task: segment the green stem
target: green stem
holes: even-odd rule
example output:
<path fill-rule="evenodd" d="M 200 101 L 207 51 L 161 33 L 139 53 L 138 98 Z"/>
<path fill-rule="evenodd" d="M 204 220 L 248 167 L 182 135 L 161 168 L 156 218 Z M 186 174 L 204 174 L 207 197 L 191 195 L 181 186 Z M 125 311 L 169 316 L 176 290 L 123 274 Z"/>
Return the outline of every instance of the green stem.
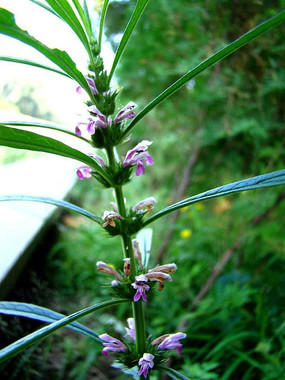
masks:
<path fill-rule="evenodd" d="M 142 300 L 137 301 L 132 303 L 133 316 L 135 324 L 136 344 L 137 352 L 142 355 L 145 351 L 146 332 L 145 331 L 145 322 L 143 304 Z M 136 264 L 132 246 L 132 239 L 130 235 L 122 231 L 121 236 L 124 258 L 130 258 L 131 264 L 131 272 L 130 281 L 133 282 L 135 281 L 135 276 L 137 275 Z M 122 186 L 114 186 L 117 208 L 118 208 L 118 212 L 124 219 L 127 216 L 124 199 L 123 193 Z M 114 167 L 116 165 L 116 161 L 113 147 L 106 149 L 109 165 Z"/>

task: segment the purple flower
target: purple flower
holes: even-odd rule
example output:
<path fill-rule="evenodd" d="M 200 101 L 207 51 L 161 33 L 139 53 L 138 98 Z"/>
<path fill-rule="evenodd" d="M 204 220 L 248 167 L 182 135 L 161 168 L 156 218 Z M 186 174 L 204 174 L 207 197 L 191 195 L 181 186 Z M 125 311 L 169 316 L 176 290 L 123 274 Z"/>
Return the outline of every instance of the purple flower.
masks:
<path fill-rule="evenodd" d="M 132 149 L 128 151 L 123 163 L 124 166 L 137 165 L 136 171 L 136 175 L 139 176 L 145 173 L 145 165 L 149 166 L 153 164 L 153 159 L 147 151 L 148 147 L 148 146 L 152 144 L 152 142 L 145 140 L 144 140 Z"/>
<path fill-rule="evenodd" d="M 98 127 L 102 128 L 106 128 L 107 124 L 97 117 L 94 117 L 90 116 L 90 117 L 85 120 L 87 121 L 81 122 L 83 121 L 78 122 L 75 129 L 75 134 L 76 132 L 77 136 L 81 137 L 83 132 L 86 131 L 91 135 L 95 134 L 95 132 Z"/>
<path fill-rule="evenodd" d="M 178 353 L 180 356 L 183 347 L 181 343 L 180 342 L 181 339 L 185 339 L 186 338 L 186 334 L 181 332 L 178 332 L 174 334 L 166 334 L 156 339 L 152 342 L 152 346 L 153 345 L 159 344 L 157 348 L 159 350 L 168 350 L 175 349 Z"/>
<path fill-rule="evenodd" d="M 91 178 L 92 176 L 92 168 L 86 165 L 79 167 L 76 172 L 76 173 L 80 180 L 84 180 L 86 178 Z"/>
<path fill-rule="evenodd" d="M 94 105 L 88 107 L 88 111 L 90 112 L 92 116 L 96 116 L 97 126 L 102 128 L 106 128 L 109 124 L 110 127 L 112 124 L 112 119 L 109 115 L 108 119 L 103 113 L 102 115 L 101 111 Z"/>
<path fill-rule="evenodd" d="M 134 342 L 135 340 L 135 327 L 134 318 L 128 318 L 127 321 L 129 328 L 125 328 L 127 332 L 124 337 L 129 336 L 130 336 L 130 337 Z"/>
<path fill-rule="evenodd" d="M 109 352 L 123 352 L 127 350 L 126 346 L 119 340 L 107 334 L 103 334 L 98 337 L 103 341 L 107 343 L 103 343 L 104 347 L 101 354 L 109 356 Z"/>
<path fill-rule="evenodd" d="M 144 353 L 142 359 L 141 357 L 137 365 L 141 366 L 141 367 L 138 374 L 139 376 L 143 374 L 145 378 L 147 378 L 148 372 L 148 370 L 153 368 L 154 364 L 153 361 L 154 357 L 152 354 L 148 353 Z"/>
<path fill-rule="evenodd" d="M 94 79 L 87 76 L 85 76 L 85 78 L 90 88 L 92 93 L 94 94 L 98 94 L 98 91 L 95 84 Z M 76 89 L 76 91 L 78 94 L 82 94 L 83 92 L 83 88 L 80 86 L 79 85 Z"/>
<path fill-rule="evenodd" d="M 133 300 L 136 302 L 141 298 L 146 302 L 147 301 L 145 292 L 149 290 L 149 286 L 144 283 L 148 281 L 148 280 L 146 276 L 142 274 L 143 275 L 136 276 L 135 279 L 136 280 L 135 282 L 131 284 L 133 288 L 137 290 L 134 296 Z"/>
<path fill-rule="evenodd" d="M 76 173 L 79 178 L 79 179 L 83 180 L 86 178 L 91 178 L 92 176 L 92 170 L 93 170 L 90 166 L 84 165 L 82 166 L 81 166 L 77 169 Z M 99 156 L 91 153 L 89 156 L 96 159 L 101 167 L 107 166 L 104 160 Z"/>
<path fill-rule="evenodd" d="M 107 165 L 103 159 L 98 155 L 92 155 L 92 157 L 93 157 L 97 160 L 99 164 L 102 168 L 106 166 L 107 166 Z"/>
<path fill-rule="evenodd" d="M 128 104 L 119 111 L 114 120 L 114 123 L 118 123 L 127 118 L 127 119 L 131 119 L 135 117 L 135 113 L 132 111 L 137 105 L 133 102 L 129 102 Z"/>

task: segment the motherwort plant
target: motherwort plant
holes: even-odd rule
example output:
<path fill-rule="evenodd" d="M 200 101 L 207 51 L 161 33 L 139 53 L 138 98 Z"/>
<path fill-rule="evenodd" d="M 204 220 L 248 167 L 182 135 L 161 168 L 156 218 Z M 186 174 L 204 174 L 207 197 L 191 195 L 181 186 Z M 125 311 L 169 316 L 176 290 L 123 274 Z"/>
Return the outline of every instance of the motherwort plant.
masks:
<path fill-rule="evenodd" d="M 58 140 L 25 130 L 27 123 L 5 122 L 0 125 L 0 144 L 8 147 L 46 152 L 81 161 L 76 173 L 80 180 L 100 183 L 103 188 L 112 188 L 115 195 L 103 215 L 98 215 L 67 202 L 32 196 L 1 196 L 0 201 L 37 201 L 55 204 L 86 216 L 95 222 L 111 236 L 119 236 L 122 242 L 122 267 L 116 268 L 102 261 L 97 262 L 97 270 L 104 275 L 110 276 L 109 286 L 110 300 L 94 305 L 68 316 L 64 316 L 52 311 L 32 305 L 10 302 L 0 302 L 0 312 L 19 316 L 23 315 L 47 322 L 46 326 L 21 339 L 0 351 L 0 363 L 13 356 L 57 330 L 66 326 L 91 337 L 102 346 L 102 355 L 113 354 L 125 369 L 131 369 L 135 377 L 149 378 L 154 371 L 167 372 L 172 378 L 187 379 L 165 364 L 170 353 L 182 354 L 182 345 L 192 345 L 183 331 L 165 331 L 164 335 L 157 337 L 148 335 L 148 327 L 145 322 L 145 313 L 151 305 L 151 299 L 154 292 L 164 291 L 164 282 L 173 282 L 171 286 L 175 286 L 174 272 L 179 271 L 175 263 L 163 263 L 153 268 L 149 267 L 146 252 L 139 244 L 135 236 L 147 226 L 166 215 L 174 211 L 197 202 L 231 193 L 285 184 L 285 170 L 277 171 L 218 187 L 175 203 L 153 214 L 153 209 L 160 202 L 151 195 L 135 204 L 131 204 L 124 198 L 124 185 L 132 181 L 140 181 L 136 177 L 145 176 L 155 163 L 151 155 L 152 149 L 159 150 L 159 145 L 150 135 L 127 151 L 121 157 L 117 152 L 118 145 L 124 145 L 137 123 L 141 120 L 153 109 L 197 75 L 284 20 L 285 12 L 280 13 L 251 30 L 214 54 L 184 75 L 137 113 L 137 106 L 134 98 L 122 107 L 119 102 L 119 92 L 111 86 L 111 80 L 129 39 L 149 0 L 138 0 L 116 52 L 110 72 L 105 70 L 101 54 L 103 28 L 109 0 L 104 1 L 101 13 L 98 36 L 94 31 L 94 27 L 85 0 L 81 3 L 77 0 L 47 0 L 43 2 L 30 0 L 67 24 L 85 48 L 89 59 L 86 72 L 82 73 L 78 70 L 75 63 L 65 51 L 50 48 L 19 27 L 15 22 L 14 15 L 5 9 L 0 9 L 0 32 L 35 48 L 58 67 L 58 69 L 18 58 L 1 57 L 1 59 L 39 67 L 68 77 L 77 83 L 77 93 L 84 93 L 87 97 L 85 115 L 74 126 L 74 133 L 50 124 L 30 122 L 29 126 L 54 129 L 56 133 L 67 133 L 77 139 L 82 139 L 89 144 L 90 152 L 86 154 L 65 144 Z M 107 331 L 100 335 L 77 322 L 79 318 L 107 307 L 116 305 L 129 302 L 130 307 L 125 336 L 119 338 L 110 336 Z"/>

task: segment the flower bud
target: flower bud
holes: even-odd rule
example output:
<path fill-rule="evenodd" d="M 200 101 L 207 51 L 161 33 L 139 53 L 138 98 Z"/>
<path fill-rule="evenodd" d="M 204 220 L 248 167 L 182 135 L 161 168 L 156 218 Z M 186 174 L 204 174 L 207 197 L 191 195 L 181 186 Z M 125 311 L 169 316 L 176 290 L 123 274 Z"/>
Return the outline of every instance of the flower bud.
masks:
<path fill-rule="evenodd" d="M 101 261 L 99 261 L 96 263 L 97 269 L 98 271 L 104 273 L 114 276 L 119 280 L 121 281 L 123 280 L 119 273 L 115 270 L 109 265 Z"/>
<path fill-rule="evenodd" d="M 102 220 L 106 220 L 107 221 L 102 224 L 102 227 L 106 227 L 108 225 L 114 227 L 116 226 L 114 220 L 115 219 L 123 219 L 120 214 L 116 213 L 118 212 L 110 211 L 105 211 L 103 215 Z"/>
<path fill-rule="evenodd" d="M 122 260 L 124 261 L 124 266 L 123 268 L 126 280 L 128 281 L 128 279 L 131 273 L 131 262 L 130 258 L 126 258 Z"/>
<path fill-rule="evenodd" d="M 174 273 L 177 269 L 177 267 L 175 263 L 170 263 L 172 264 L 167 264 L 159 266 L 156 267 L 149 270 L 148 272 L 157 272 L 170 273 Z"/>
<path fill-rule="evenodd" d="M 160 291 L 163 289 L 164 285 L 164 281 L 168 281 L 171 282 L 172 280 L 171 276 L 165 273 L 159 272 L 152 272 L 145 274 L 145 277 L 151 281 L 155 281 L 159 282 L 159 285 L 158 290 Z"/>
<path fill-rule="evenodd" d="M 133 249 L 134 255 L 138 262 L 141 268 L 143 269 L 143 267 L 141 257 L 141 253 L 139 249 L 139 245 L 137 239 L 133 239 L 132 242 Z"/>
<path fill-rule="evenodd" d="M 132 209 L 132 211 L 137 212 L 142 212 L 146 210 L 148 214 L 149 213 L 150 213 L 153 207 L 153 206 L 156 202 L 155 198 L 153 197 L 149 197 L 137 203 Z"/>

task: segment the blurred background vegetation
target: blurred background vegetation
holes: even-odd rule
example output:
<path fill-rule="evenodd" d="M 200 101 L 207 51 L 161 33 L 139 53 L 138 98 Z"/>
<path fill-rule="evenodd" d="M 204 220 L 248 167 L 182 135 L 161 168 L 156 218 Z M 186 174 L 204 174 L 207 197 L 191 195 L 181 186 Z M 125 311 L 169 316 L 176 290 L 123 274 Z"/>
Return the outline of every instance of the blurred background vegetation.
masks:
<path fill-rule="evenodd" d="M 279 187 L 230 196 L 194 205 L 155 223 L 150 264 L 176 262 L 178 269 L 171 284 L 166 284 L 165 289 L 153 297 L 146 311 L 148 332 L 155 337 L 167 332 L 184 331 L 188 337 L 181 357 L 173 357 L 171 365 L 192 379 L 274 380 L 285 379 L 285 295 L 284 189 Z M 154 158 L 154 165 L 147 169 L 146 175 L 125 187 L 129 207 L 148 196 L 157 198 L 156 211 L 178 200 L 226 183 L 280 169 L 284 167 L 284 43 L 284 26 L 280 25 L 266 33 L 217 65 L 203 73 L 148 115 L 134 130 L 129 147 L 145 138 L 153 141 L 150 151 Z M 284 1 L 245 1 L 213 0 L 209 1 L 179 0 L 171 1 L 158 0 L 150 2 L 131 39 L 115 77 L 120 88 L 119 103 L 123 105 L 132 100 L 142 107 L 187 71 L 228 43 L 283 8 Z M 99 259 L 121 268 L 120 240 L 115 238 L 107 238 L 97 226 L 77 216 L 65 214 L 56 233 L 56 242 L 44 256 L 39 252 L 37 266 L 24 276 L 28 283 L 26 291 L 15 289 L 12 298 L 37 303 L 66 314 L 109 297 L 105 285 L 108 279 L 97 272 L 95 264 Z M 127 379 L 126 375 L 108 372 L 100 355 L 101 347 L 68 331 L 62 331 L 4 366 L 3 372 L 13 378 L 46 379 L 52 373 L 56 379 Z M 73 193 L 74 201 L 99 214 L 108 208 L 113 195 L 87 180 L 78 184 Z M 106 35 L 115 50 L 135 3 L 130 1 L 111 1 L 106 22 Z M 85 322 L 99 333 L 106 332 L 119 337 L 130 313 L 126 305 L 88 318 Z M 10 318 L 1 318 L 2 327 L 11 331 L 10 339 L 14 341 L 11 324 L 19 330 L 35 328 L 31 322 L 20 322 Z M 119 148 L 121 155 L 129 148 L 125 145 Z"/>

